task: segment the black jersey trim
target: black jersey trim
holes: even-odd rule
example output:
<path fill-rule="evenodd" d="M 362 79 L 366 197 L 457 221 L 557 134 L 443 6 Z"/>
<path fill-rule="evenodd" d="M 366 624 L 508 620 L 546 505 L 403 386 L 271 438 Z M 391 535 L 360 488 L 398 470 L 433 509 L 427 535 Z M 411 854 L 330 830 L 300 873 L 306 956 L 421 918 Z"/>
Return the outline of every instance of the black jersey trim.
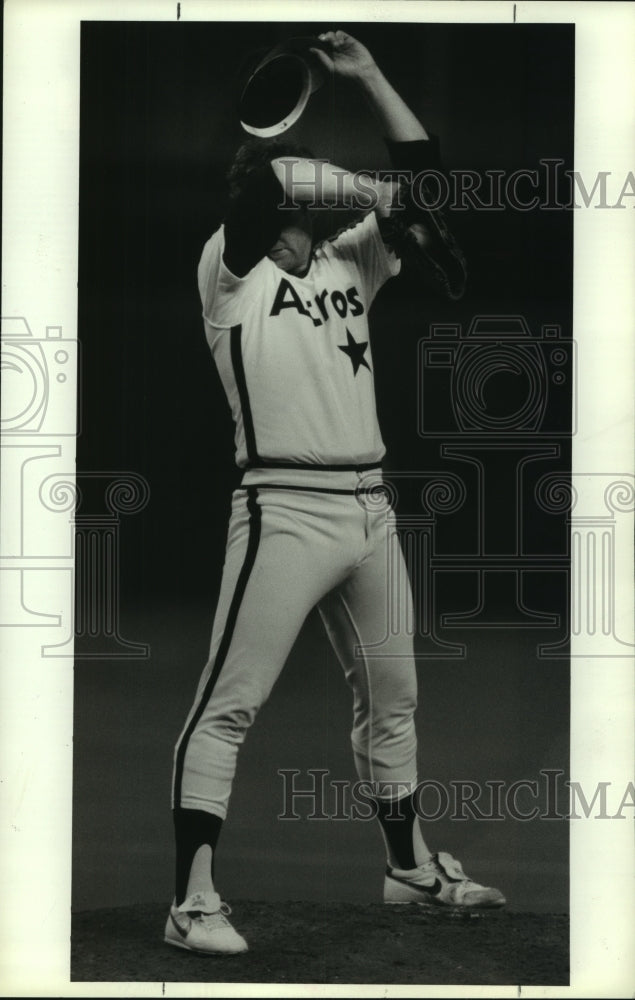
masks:
<path fill-rule="evenodd" d="M 255 431 L 243 361 L 242 348 L 242 325 L 238 324 L 230 329 L 230 347 L 231 359 L 242 412 L 244 432 L 248 463 L 260 463 L 256 442 Z"/>
<path fill-rule="evenodd" d="M 374 469 L 381 470 L 381 465 L 377 462 L 357 464 L 318 464 L 295 462 L 286 462 L 274 460 L 269 461 L 258 458 L 254 461 L 250 461 L 243 467 L 243 471 L 251 471 L 261 469 L 296 469 L 312 471 L 347 471 L 360 472 L 369 471 Z"/>
<path fill-rule="evenodd" d="M 229 651 L 234 632 L 239 611 L 255 561 L 260 541 L 261 531 L 261 509 L 257 501 L 258 491 L 256 487 L 247 487 L 247 506 L 249 513 L 249 532 L 245 557 L 238 577 L 229 609 L 222 637 L 211 672 L 195 711 L 181 738 L 176 752 L 174 780 L 174 808 L 178 808 L 181 804 L 182 785 L 185 756 L 190 739 L 211 697 Z"/>

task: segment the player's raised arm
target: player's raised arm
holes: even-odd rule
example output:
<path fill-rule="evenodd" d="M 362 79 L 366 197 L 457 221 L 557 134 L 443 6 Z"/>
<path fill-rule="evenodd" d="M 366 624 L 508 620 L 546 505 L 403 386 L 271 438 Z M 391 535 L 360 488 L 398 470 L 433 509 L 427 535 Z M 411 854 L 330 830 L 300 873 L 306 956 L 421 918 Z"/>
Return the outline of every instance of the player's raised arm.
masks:
<path fill-rule="evenodd" d="M 320 39 L 327 47 L 326 51 L 316 48 L 311 50 L 326 69 L 339 76 L 350 80 L 361 90 L 372 109 L 382 130 L 393 165 L 402 179 L 409 178 L 402 187 L 399 203 L 401 211 L 378 214 L 391 214 L 390 227 L 381 228 L 385 241 L 391 244 L 402 258 L 409 258 L 418 265 L 422 265 L 449 298 L 459 298 L 465 292 L 466 268 L 464 258 L 438 209 L 426 207 L 436 202 L 430 199 L 425 185 L 414 185 L 413 181 L 427 171 L 442 172 L 438 140 L 428 132 L 382 73 L 368 49 L 356 39 L 341 30 L 320 35 Z"/>
<path fill-rule="evenodd" d="M 319 39 L 329 47 L 329 52 L 316 48 L 311 50 L 326 69 L 342 77 L 353 80 L 363 91 L 379 122 L 387 139 L 396 142 L 428 140 L 428 134 L 420 122 L 382 73 L 368 49 L 356 39 L 342 31 L 321 34 Z"/>

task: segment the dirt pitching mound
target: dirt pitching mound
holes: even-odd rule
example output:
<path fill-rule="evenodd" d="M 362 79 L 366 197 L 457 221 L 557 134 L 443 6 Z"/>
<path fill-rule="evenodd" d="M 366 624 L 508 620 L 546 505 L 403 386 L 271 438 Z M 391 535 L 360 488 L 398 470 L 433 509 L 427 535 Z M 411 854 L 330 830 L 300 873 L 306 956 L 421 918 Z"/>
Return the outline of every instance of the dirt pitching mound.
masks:
<path fill-rule="evenodd" d="M 397 906 L 290 902 L 271 903 L 242 901 L 234 904 L 232 922 L 248 940 L 250 952 L 234 957 L 200 956 L 163 944 L 166 905 L 151 904 L 74 913 L 71 955 L 71 980 L 94 982 L 180 982 L 366 984 L 568 985 L 569 928 L 567 915 L 488 911 L 469 913 L 427 912 L 414 905 Z"/>

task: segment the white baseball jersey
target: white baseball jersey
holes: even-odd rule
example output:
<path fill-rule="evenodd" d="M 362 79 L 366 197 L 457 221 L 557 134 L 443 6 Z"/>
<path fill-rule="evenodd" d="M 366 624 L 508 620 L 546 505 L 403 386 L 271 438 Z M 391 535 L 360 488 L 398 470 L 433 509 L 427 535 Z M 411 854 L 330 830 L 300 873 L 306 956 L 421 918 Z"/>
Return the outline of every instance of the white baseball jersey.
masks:
<path fill-rule="evenodd" d="M 232 274 L 223 261 L 224 229 L 222 225 L 205 245 L 197 273 L 206 335 L 236 422 L 236 463 L 243 468 L 283 464 L 350 467 L 379 464 L 385 450 L 377 420 L 372 358 L 367 313 L 380 286 L 400 270 L 400 262 L 383 242 L 373 213 L 314 250 L 308 272 L 302 278 L 285 272 L 264 257 L 242 279 Z"/>

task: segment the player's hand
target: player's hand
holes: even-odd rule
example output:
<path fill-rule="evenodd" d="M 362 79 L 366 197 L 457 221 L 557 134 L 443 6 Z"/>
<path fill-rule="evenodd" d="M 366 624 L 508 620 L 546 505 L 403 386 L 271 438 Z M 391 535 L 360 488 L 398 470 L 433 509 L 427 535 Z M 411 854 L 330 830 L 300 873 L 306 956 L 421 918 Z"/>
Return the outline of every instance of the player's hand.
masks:
<path fill-rule="evenodd" d="M 312 48 L 311 50 L 327 70 L 337 75 L 353 79 L 362 77 L 376 68 L 376 64 L 369 50 L 359 41 L 342 31 L 325 32 L 318 37 L 324 43 L 325 49 Z"/>

